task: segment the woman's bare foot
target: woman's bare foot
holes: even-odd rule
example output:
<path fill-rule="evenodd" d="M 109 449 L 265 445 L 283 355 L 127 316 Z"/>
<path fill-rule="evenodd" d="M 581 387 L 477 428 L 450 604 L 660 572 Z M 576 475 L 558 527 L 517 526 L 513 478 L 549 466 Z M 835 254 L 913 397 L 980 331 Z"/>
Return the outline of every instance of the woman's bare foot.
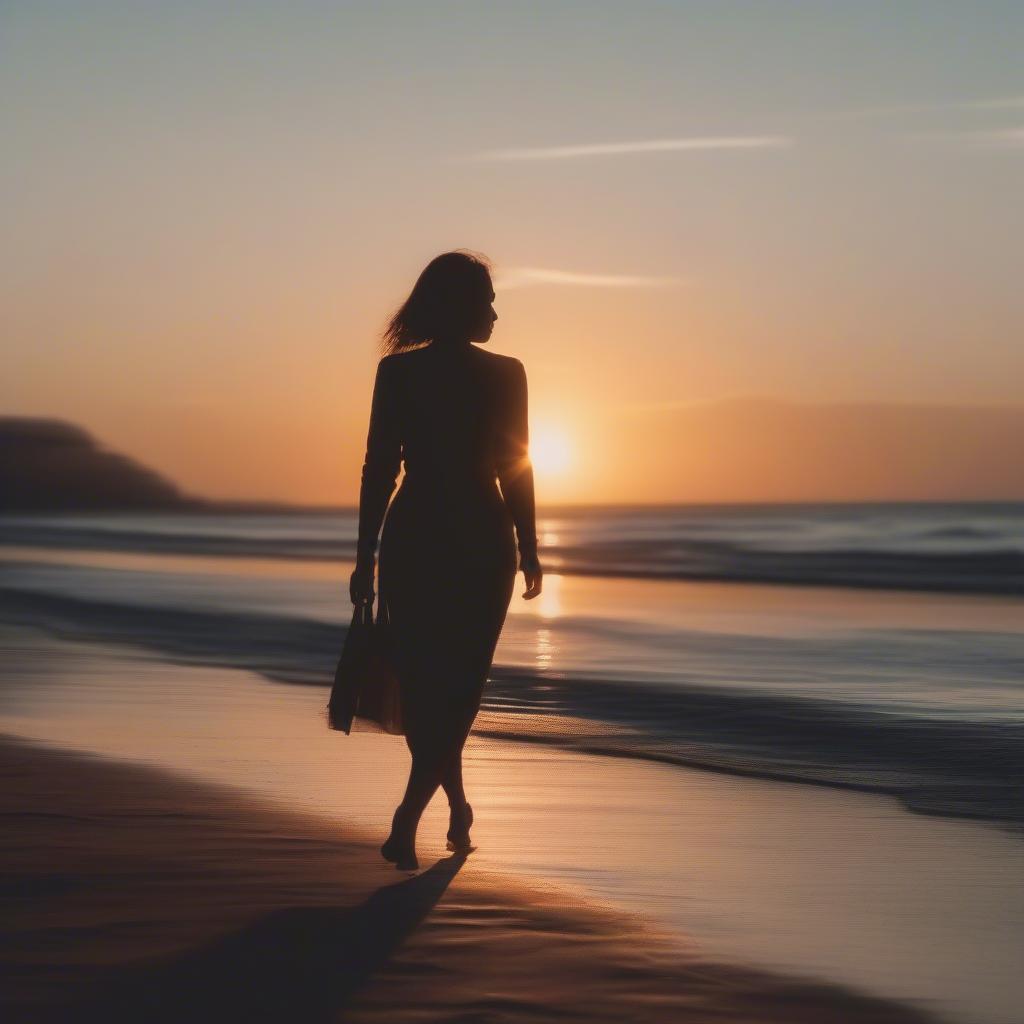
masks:
<path fill-rule="evenodd" d="M 415 850 L 415 830 L 410 830 L 404 818 L 404 809 L 401 805 L 396 809 L 393 819 L 391 833 L 380 849 L 382 855 L 387 861 L 395 863 L 398 870 L 416 870 L 419 866 Z"/>
<path fill-rule="evenodd" d="M 471 805 L 467 802 L 460 808 L 452 807 L 450 813 L 450 825 L 447 835 L 447 849 L 454 852 L 463 853 L 471 852 L 474 848 L 471 844 L 469 832 L 473 822 L 473 813 Z"/>

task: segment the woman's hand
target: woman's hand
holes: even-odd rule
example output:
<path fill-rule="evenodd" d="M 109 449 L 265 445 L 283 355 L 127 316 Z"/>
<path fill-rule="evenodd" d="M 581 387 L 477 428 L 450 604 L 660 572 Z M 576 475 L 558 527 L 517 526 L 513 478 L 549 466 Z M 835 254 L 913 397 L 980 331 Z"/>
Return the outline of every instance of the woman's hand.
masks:
<path fill-rule="evenodd" d="M 532 554 L 521 559 L 520 568 L 524 575 L 527 589 L 522 595 L 524 599 L 530 600 L 540 595 L 542 590 L 543 571 L 536 554 Z"/>
<path fill-rule="evenodd" d="M 350 580 L 350 596 L 353 604 L 372 603 L 374 599 L 374 563 L 372 559 L 368 562 L 357 561 L 355 569 Z"/>

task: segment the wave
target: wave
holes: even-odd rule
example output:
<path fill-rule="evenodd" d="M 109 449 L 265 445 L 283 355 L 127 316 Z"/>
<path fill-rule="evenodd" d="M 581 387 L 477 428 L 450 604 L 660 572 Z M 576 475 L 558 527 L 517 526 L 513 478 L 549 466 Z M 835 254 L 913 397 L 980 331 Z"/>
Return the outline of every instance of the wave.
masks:
<path fill-rule="evenodd" d="M 134 516 L 127 523 L 115 525 L 80 523 L 72 519 L 51 521 L 0 521 L 2 544 L 19 547 L 126 553 L 261 558 L 292 560 L 334 560 L 355 558 L 355 540 L 341 540 L 326 536 L 284 536 L 241 529 L 236 532 L 205 531 L 201 522 L 188 530 L 188 517 L 181 517 L 180 530 L 142 529 L 144 516 Z M 170 517 L 161 516 L 159 521 L 161 525 Z"/>
<path fill-rule="evenodd" d="M 553 549 L 555 570 L 567 574 L 717 582 L 735 582 L 1000 595 L 1024 595 L 1024 554 L 1008 549 L 981 553 L 915 554 L 877 550 L 827 550 L 801 553 L 765 551 L 730 544 L 689 542 L 670 551 L 644 550 L 638 545 L 594 550 Z"/>
<path fill-rule="evenodd" d="M 533 673 L 495 665 L 476 727 L 478 734 L 560 746 L 581 751 L 767 778 L 883 792 L 899 798 L 911 809 L 927 813 L 1024 823 L 1024 724 L 1018 718 L 990 719 L 914 712 L 904 708 L 683 682 L 669 686 L 636 680 Z M 125 643 L 157 651 L 173 661 L 248 669 L 274 681 L 329 686 L 346 627 L 292 616 L 242 612 L 195 610 L 92 601 L 61 595 L 1 588 L 0 615 L 7 622 L 46 630 L 69 638 Z"/>
<path fill-rule="evenodd" d="M 988 505 L 792 506 L 647 509 L 637 508 L 575 510 L 543 515 L 538 523 L 544 561 L 550 571 L 573 575 L 909 590 L 1024 596 L 1024 504 Z M 174 555 L 341 561 L 354 559 L 357 527 L 355 512 L 0 517 L 0 543 L 12 546 Z"/>

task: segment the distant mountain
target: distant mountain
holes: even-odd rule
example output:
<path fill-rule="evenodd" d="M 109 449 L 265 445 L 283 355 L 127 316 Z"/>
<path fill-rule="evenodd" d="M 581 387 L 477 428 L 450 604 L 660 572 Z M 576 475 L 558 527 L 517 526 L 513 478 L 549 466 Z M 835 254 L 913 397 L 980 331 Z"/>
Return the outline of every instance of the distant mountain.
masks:
<path fill-rule="evenodd" d="M 118 509 L 183 510 L 207 507 L 203 500 L 184 495 L 174 483 L 126 456 L 104 450 L 85 430 L 68 423 L 55 420 L 12 417 L 0 417 L 0 512 L 109 510 Z"/>

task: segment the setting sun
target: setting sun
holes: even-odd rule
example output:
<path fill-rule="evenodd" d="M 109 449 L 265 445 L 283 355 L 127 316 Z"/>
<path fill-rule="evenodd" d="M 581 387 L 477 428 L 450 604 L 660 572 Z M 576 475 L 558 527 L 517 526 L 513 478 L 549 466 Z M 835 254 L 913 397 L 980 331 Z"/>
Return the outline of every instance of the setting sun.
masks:
<path fill-rule="evenodd" d="M 540 423 L 531 429 L 530 456 L 534 469 L 538 476 L 554 477 L 564 473 L 571 468 L 573 460 L 573 452 L 571 443 L 567 434 L 561 427 L 552 424 Z"/>

